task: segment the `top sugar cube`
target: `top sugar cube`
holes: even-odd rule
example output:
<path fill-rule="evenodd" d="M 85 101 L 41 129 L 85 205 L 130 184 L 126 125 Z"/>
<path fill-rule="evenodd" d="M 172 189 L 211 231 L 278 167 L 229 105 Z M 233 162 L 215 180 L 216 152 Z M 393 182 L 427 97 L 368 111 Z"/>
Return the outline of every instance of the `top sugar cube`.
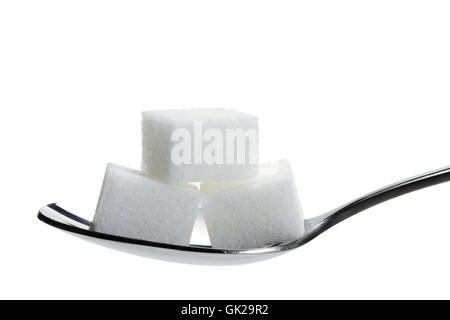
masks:
<path fill-rule="evenodd" d="M 232 110 L 226 109 L 191 109 L 188 110 L 150 111 L 142 113 L 142 170 L 158 179 L 169 182 L 176 182 L 221 181 L 247 179 L 257 176 L 258 154 L 258 121 L 256 117 Z"/>

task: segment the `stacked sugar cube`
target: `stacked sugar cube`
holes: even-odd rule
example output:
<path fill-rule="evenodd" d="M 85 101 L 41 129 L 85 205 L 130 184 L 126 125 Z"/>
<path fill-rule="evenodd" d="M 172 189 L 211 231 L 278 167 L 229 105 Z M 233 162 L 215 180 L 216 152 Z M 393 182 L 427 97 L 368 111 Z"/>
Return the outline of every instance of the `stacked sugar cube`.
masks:
<path fill-rule="evenodd" d="M 259 166 L 258 161 L 258 121 L 256 117 L 232 110 L 222 109 L 192 109 L 188 110 L 152 111 L 142 113 L 142 169 L 138 171 L 110 164 L 107 168 L 93 226 L 95 231 L 124 237 L 185 246 L 189 245 L 195 220 L 201 214 L 204 218 L 212 247 L 226 249 L 244 249 L 264 247 L 294 240 L 300 238 L 304 232 L 303 218 L 290 165 L 285 159 L 268 166 Z M 200 182 L 199 189 L 191 182 Z"/>

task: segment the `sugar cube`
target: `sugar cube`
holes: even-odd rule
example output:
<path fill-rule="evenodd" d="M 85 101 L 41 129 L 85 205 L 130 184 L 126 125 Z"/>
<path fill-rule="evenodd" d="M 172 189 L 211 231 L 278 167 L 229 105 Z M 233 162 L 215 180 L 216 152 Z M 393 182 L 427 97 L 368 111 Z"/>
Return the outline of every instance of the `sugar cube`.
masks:
<path fill-rule="evenodd" d="M 227 249 L 241 249 L 258 248 L 295 240 L 301 237 L 304 233 L 304 224 L 294 179 L 288 161 L 282 160 L 278 164 L 278 168 L 271 173 L 261 173 L 257 178 L 244 181 L 240 181 L 216 183 L 212 182 L 201 184 L 202 198 L 201 210 L 204 215 L 212 247 Z M 271 164 L 271 168 L 277 167 Z"/>
<path fill-rule="evenodd" d="M 189 245 L 194 223 L 199 210 L 200 193 L 196 187 L 192 186 L 170 185 L 153 179 L 137 171 L 115 165 L 108 164 L 93 224 L 93 230 L 103 233 L 143 240 L 180 245 Z"/>
<path fill-rule="evenodd" d="M 142 170 L 152 176 L 164 181 L 183 183 L 187 182 L 236 180 L 251 178 L 257 176 L 258 152 L 258 118 L 237 111 L 226 109 L 190 109 L 188 110 L 151 111 L 142 112 Z"/>

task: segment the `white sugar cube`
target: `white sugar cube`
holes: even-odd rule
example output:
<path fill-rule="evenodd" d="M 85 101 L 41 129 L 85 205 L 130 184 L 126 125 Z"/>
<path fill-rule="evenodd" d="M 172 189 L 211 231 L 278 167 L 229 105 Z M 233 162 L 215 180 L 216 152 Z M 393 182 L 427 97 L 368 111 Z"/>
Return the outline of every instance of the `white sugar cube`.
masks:
<path fill-rule="evenodd" d="M 237 180 L 251 178 L 257 176 L 258 148 L 258 118 L 237 111 L 225 109 L 191 109 L 189 110 L 152 111 L 142 112 L 142 170 L 150 175 L 163 181 L 184 183 L 185 182 Z"/>
<path fill-rule="evenodd" d="M 102 233 L 150 241 L 181 245 L 189 245 L 194 223 L 199 210 L 200 192 L 193 186 L 170 185 L 154 180 L 140 172 L 115 165 L 109 164 L 107 168 L 100 197 L 93 224 L 93 230 Z"/>
<path fill-rule="evenodd" d="M 242 182 L 202 183 L 201 188 L 203 195 L 201 209 L 205 219 L 212 247 L 227 249 L 241 249 L 258 248 L 273 245 L 298 239 L 304 234 L 304 224 L 300 205 L 294 180 L 290 166 L 287 161 L 283 160 L 278 163 L 278 169 L 272 170 L 275 166 L 270 166 L 267 173 L 262 173 L 255 179 Z"/>

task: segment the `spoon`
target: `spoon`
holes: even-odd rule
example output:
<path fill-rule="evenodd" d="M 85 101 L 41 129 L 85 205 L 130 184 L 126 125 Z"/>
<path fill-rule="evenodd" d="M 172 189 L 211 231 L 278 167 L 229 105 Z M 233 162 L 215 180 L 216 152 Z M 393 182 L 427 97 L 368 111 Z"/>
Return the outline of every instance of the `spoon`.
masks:
<path fill-rule="evenodd" d="M 155 258 L 163 260 L 193 264 L 220 265 L 249 263 L 268 259 L 304 245 L 340 222 L 354 215 L 378 204 L 405 194 L 438 184 L 450 181 L 450 167 L 446 167 L 404 180 L 374 191 L 331 211 L 319 216 L 304 220 L 305 226 L 305 232 L 303 236 L 296 240 L 284 243 L 280 243 L 265 247 L 248 249 L 227 249 L 213 248 L 209 246 L 192 244 L 188 246 L 183 246 L 139 240 L 101 233 L 90 230 L 91 222 L 80 217 L 61 207 L 56 203 L 50 204 L 41 208 L 38 214 L 38 218 L 45 223 L 92 242 L 114 249 L 146 257 Z"/>

